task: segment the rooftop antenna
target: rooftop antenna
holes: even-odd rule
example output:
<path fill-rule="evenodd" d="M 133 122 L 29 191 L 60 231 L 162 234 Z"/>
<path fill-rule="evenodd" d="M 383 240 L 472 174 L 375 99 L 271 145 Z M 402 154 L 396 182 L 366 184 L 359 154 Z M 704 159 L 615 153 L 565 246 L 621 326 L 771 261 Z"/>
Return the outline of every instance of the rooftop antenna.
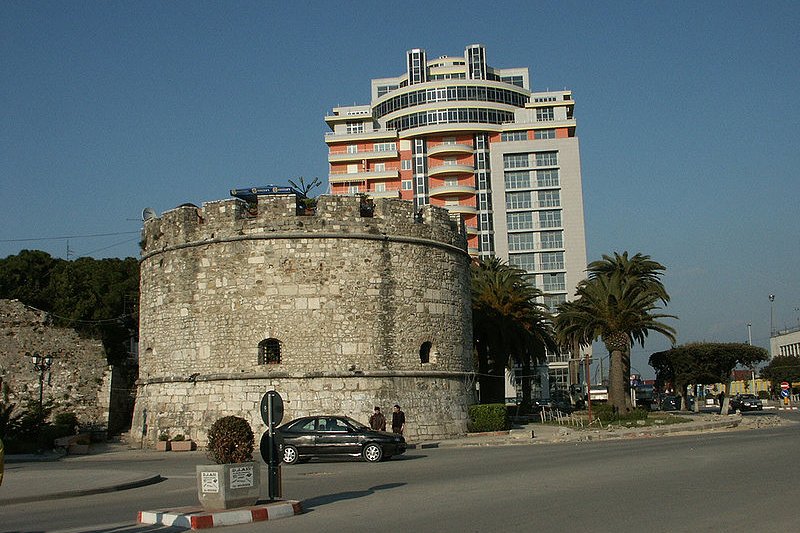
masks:
<path fill-rule="evenodd" d="M 149 207 L 145 207 L 142 211 L 141 217 L 142 221 L 146 221 L 156 217 L 156 213 L 154 209 Z"/>

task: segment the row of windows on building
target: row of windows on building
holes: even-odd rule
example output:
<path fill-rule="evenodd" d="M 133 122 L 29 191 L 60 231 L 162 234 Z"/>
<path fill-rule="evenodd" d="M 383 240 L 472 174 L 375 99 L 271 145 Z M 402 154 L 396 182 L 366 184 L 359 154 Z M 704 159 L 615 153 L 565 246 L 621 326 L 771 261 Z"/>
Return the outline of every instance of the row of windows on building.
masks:
<path fill-rule="evenodd" d="M 507 226 L 509 231 L 545 229 L 562 227 L 562 215 L 561 210 L 546 210 L 534 212 L 532 211 L 507 213 Z"/>
<path fill-rule="evenodd" d="M 385 143 L 374 143 L 371 150 L 366 150 L 367 153 L 374 152 L 393 152 L 397 150 L 397 146 L 395 142 L 389 142 Z M 346 153 L 354 154 L 359 153 L 359 145 L 348 145 L 346 149 Z"/>
<path fill-rule="evenodd" d="M 430 88 L 413 91 L 393 97 L 375 106 L 372 114 L 376 119 L 398 110 L 429 103 L 455 101 L 478 101 L 500 103 L 522 108 L 530 100 L 526 94 L 512 90 L 499 88 L 479 86 L 447 86 L 449 87 Z"/>
<path fill-rule="evenodd" d="M 563 248 L 563 239 L 560 230 L 556 232 L 542 232 L 538 233 L 538 246 L 537 243 L 537 232 L 510 233 L 508 236 L 509 251 L 518 251 L 549 250 Z M 561 263 L 563 266 L 563 252 L 561 256 Z M 559 264 L 555 262 L 552 264 Z"/>
<path fill-rule="evenodd" d="M 258 345 L 258 365 L 264 365 L 281 364 L 281 343 L 279 339 L 273 338 L 268 338 L 261 341 Z M 435 362 L 435 354 L 433 351 L 433 344 L 429 341 L 424 341 L 419 348 L 419 358 L 421 364 L 425 364 Z"/>
<path fill-rule="evenodd" d="M 515 115 L 511 112 L 489 109 L 465 108 L 451 108 L 447 109 L 426 111 L 410 114 L 388 121 L 386 128 L 401 131 L 412 128 L 438 124 L 453 123 L 478 123 L 501 124 L 513 121 Z"/>
<path fill-rule="evenodd" d="M 793 343 L 790 344 L 779 346 L 779 354 L 777 355 L 784 356 L 800 356 L 800 343 Z"/>
<path fill-rule="evenodd" d="M 535 253 L 529 252 L 516 254 L 514 253 L 509 254 L 509 264 L 529 272 L 560 270 L 564 269 L 564 252 L 547 252 Z M 562 276 L 561 283 L 554 279 L 549 280 L 554 285 L 547 290 L 565 290 Z"/>
<path fill-rule="evenodd" d="M 503 158 L 504 162 L 504 169 L 526 168 L 545 166 L 558 166 L 558 152 L 554 151 L 547 151 L 549 152 L 521 153 L 504 154 Z"/>
<path fill-rule="evenodd" d="M 528 140 L 528 130 L 520 130 L 501 133 L 501 141 L 505 142 L 518 141 L 524 141 Z M 551 139 L 556 139 L 556 130 L 552 127 L 547 129 L 540 129 L 534 130 L 534 139 L 538 140 Z"/>
<path fill-rule="evenodd" d="M 554 190 L 524 191 L 518 192 L 506 192 L 506 209 L 533 209 L 561 207 L 560 196 L 560 191 L 556 189 Z"/>
<path fill-rule="evenodd" d="M 524 171 L 512 171 L 504 173 L 505 188 L 510 190 L 517 189 L 525 189 L 551 187 L 560 187 L 559 169 L 540 169 L 542 170 Z"/>

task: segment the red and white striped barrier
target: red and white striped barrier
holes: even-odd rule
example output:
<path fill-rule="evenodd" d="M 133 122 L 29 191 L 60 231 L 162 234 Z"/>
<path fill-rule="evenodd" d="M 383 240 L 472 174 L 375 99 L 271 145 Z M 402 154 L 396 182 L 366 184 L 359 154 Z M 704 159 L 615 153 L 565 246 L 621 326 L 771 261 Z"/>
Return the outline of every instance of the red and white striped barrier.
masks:
<path fill-rule="evenodd" d="M 268 520 L 273 520 L 297 515 L 302 513 L 302 508 L 299 501 L 291 500 L 280 501 L 249 507 L 215 511 L 206 511 L 198 506 L 148 511 L 139 511 L 137 523 L 144 524 L 184 527 L 195 529 L 205 529 L 214 527 L 249 523 Z"/>

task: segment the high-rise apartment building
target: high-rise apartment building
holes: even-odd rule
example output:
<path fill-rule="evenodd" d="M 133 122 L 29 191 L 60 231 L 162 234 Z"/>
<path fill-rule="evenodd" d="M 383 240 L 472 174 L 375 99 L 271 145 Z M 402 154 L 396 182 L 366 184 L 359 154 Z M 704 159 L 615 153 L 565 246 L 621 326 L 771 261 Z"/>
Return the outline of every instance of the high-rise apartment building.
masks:
<path fill-rule="evenodd" d="M 332 130 L 324 137 L 329 149 L 329 185 L 332 194 L 363 194 L 373 197 L 398 197 L 413 201 L 417 207 L 428 204 L 438 205 L 463 218 L 468 236 L 469 253 L 480 257 L 497 256 L 528 272 L 534 285 L 545 293 L 544 301 L 552 310 L 572 294 L 577 283 L 585 277 L 586 257 L 579 148 L 574 115 L 574 101 L 570 90 L 531 92 L 528 68 L 494 68 L 488 65 L 484 46 L 476 44 L 467 47 L 462 57 L 443 56 L 429 61 L 424 49 L 413 49 L 406 53 L 406 71 L 397 77 L 374 79 L 371 83 L 371 103 L 336 108 L 324 119 Z M 565 389 L 577 380 L 567 372 L 569 354 L 551 354 L 549 369 L 550 389 Z"/>

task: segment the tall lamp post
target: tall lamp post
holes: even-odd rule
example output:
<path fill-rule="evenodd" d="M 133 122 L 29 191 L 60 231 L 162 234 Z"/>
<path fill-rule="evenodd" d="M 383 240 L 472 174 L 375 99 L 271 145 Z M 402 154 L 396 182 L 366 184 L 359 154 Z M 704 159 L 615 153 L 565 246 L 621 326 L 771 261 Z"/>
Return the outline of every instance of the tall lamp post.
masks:
<path fill-rule="evenodd" d="M 42 355 L 38 352 L 31 353 L 27 351 L 26 355 L 31 359 L 35 371 L 39 373 L 39 395 L 38 428 L 39 446 L 42 447 L 41 430 L 44 420 L 43 409 L 43 386 L 45 373 L 49 372 L 53 362 L 54 356 L 51 354 Z"/>
<path fill-rule="evenodd" d="M 772 336 L 774 332 L 773 320 L 774 312 L 774 303 L 775 295 L 773 294 L 769 294 L 770 308 L 770 336 Z"/>

